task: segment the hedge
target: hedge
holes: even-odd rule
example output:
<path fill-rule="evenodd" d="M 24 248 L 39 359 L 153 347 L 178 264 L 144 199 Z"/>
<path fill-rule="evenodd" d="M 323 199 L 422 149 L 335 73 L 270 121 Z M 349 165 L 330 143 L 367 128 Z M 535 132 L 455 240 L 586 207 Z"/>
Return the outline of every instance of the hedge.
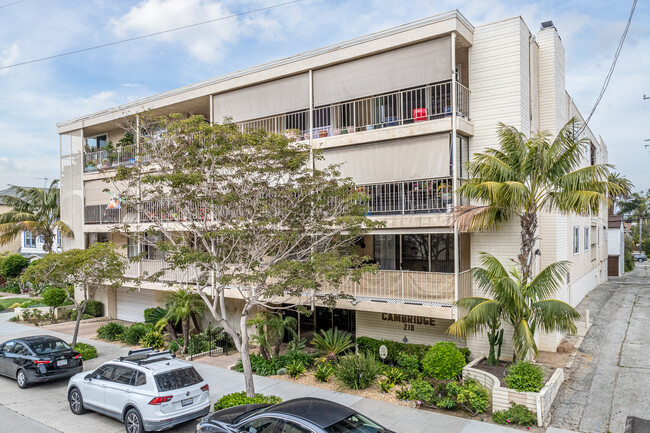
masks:
<path fill-rule="evenodd" d="M 216 411 L 227 408 L 237 406 L 248 404 L 273 404 L 282 403 L 282 398 L 272 395 L 267 396 L 259 393 L 255 394 L 255 397 L 247 397 L 246 392 L 242 391 L 243 392 L 233 393 L 225 395 L 214 404 L 214 410 Z"/>
<path fill-rule="evenodd" d="M 431 346 L 420 344 L 414 344 L 398 342 L 390 340 L 379 340 L 364 336 L 356 338 L 356 342 L 358 351 L 364 353 L 370 353 L 378 358 L 379 356 L 379 349 L 381 345 L 385 345 L 387 349 L 387 354 L 386 361 L 396 364 L 401 355 L 404 354 L 416 356 L 420 362 Z"/>
<path fill-rule="evenodd" d="M 72 349 L 80 353 L 84 361 L 91 359 L 97 358 L 98 354 L 97 353 L 97 349 L 93 346 L 89 344 L 83 343 L 77 343 Z"/>

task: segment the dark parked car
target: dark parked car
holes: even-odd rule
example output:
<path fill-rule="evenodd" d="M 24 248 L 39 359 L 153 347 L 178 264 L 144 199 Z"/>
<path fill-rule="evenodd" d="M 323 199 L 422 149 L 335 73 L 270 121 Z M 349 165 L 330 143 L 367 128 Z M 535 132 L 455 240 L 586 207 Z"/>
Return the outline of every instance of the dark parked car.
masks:
<path fill-rule="evenodd" d="M 32 383 L 67 378 L 83 371 L 83 362 L 80 354 L 72 349 L 67 343 L 60 339 L 52 336 L 40 335 L 9 340 L 0 345 L 0 374 L 16 379 L 19 388 L 26 388 Z"/>
<path fill-rule="evenodd" d="M 238 433 L 242 432 L 259 433 L 394 433 L 348 407 L 330 401 L 316 398 L 299 398 L 274 405 L 260 404 L 254 404 L 239 406 L 221 410 L 205 417 L 197 426 L 196 431 L 200 433 Z"/>

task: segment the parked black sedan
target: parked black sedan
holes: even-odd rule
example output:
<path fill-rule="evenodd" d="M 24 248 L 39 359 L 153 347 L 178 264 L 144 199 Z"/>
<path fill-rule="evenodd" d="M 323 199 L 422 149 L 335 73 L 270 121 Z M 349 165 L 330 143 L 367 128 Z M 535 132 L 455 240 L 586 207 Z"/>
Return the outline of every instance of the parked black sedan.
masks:
<path fill-rule="evenodd" d="M 25 388 L 34 383 L 66 378 L 83 371 L 83 362 L 80 354 L 72 349 L 67 343 L 58 338 L 44 335 L 13 339 L 0 344 L 0 374 L 16 379 L 19 388 Z"/>
<path fill-rule="evenodd" d="M 307 397 L 295 399 L 274 405 L 260 404 L 252 404 L 223 409 L 205 417 L 197 426 L 196 431 L 200 433 L 237 433 L 241 432 L 260 433 L 394 433 L 366 417 L 347 407 L 330 401 L 316 398 Z"/>

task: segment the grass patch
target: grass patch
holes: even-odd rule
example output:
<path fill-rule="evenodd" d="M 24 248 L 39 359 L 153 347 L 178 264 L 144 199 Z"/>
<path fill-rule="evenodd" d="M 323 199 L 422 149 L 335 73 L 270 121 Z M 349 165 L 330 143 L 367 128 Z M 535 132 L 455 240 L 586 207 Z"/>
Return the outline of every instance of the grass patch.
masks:
<path fill-rule="evenodd" d="M 0 310 L 4 310 L 6 309 L 10 306 L 16 303 L 22 303 L 29 299 L 21 298 L 0 298 Z"/>

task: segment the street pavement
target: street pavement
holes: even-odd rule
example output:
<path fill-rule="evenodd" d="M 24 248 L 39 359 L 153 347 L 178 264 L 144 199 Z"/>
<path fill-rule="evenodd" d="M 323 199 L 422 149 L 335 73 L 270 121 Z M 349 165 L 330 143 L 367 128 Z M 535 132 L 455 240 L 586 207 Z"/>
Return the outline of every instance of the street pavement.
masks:
<path fill-rule="evenodd" d="M 594 432 L 603 433 L 624 433 L 628 423 L 628 433 L 649 433 L 643 426 L 650 426 L 642 421 L 628 422 L 628 417 L 637 417 L 641 419 L 650 419 L 650 333 L 647 328 L 650 317 L 650 266 L 647 262 L 643 264 L 637 264 L 635 270 L 621 277 L 613 278 L 590 293 L 577 308 L 584 317 L 584 310 L 589 309 L 593 324 L 581 344 L 579 353 L 570 370 L 565 372 L 567 378 L 554 403 L 551 426 L 590 433 Z"/>

